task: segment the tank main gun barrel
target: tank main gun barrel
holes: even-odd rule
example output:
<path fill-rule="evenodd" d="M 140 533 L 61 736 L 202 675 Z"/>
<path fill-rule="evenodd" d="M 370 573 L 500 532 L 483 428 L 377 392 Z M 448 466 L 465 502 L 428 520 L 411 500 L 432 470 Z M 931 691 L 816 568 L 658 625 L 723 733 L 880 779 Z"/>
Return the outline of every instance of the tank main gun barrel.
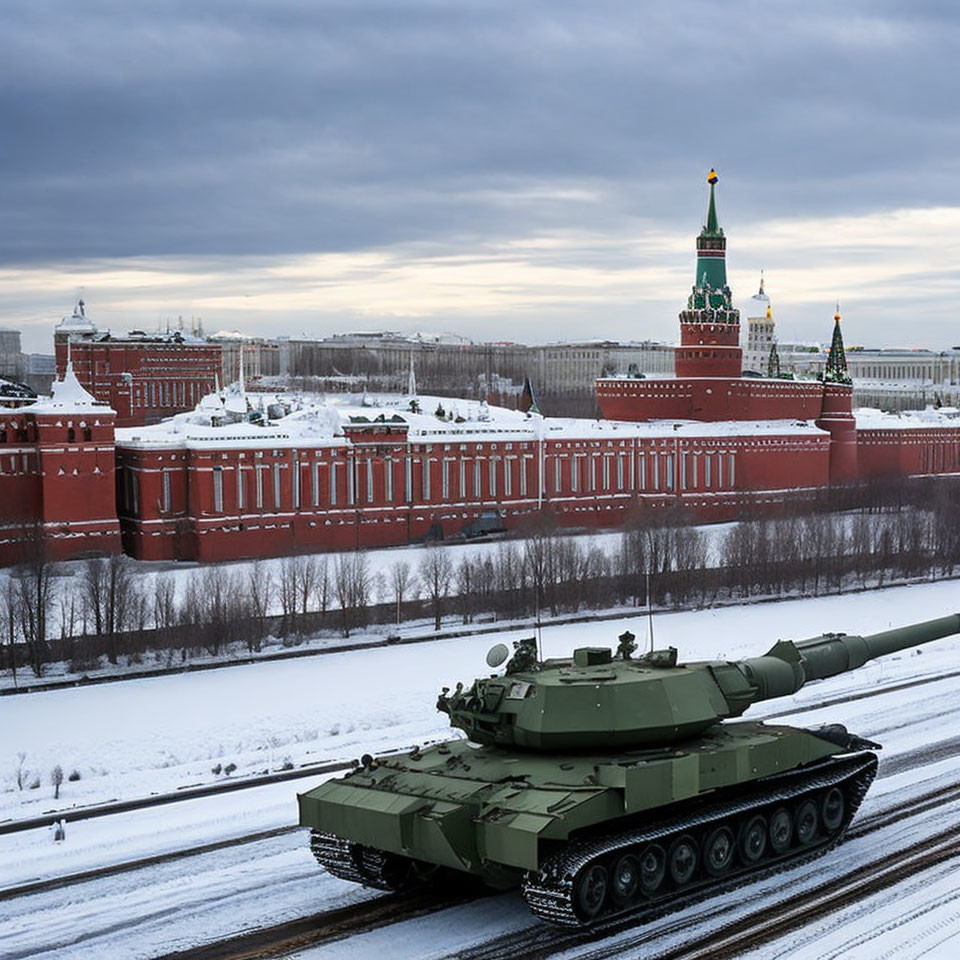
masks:
<path fill-rule="evenodd" d="M 944 617 L 864 636 L 829 635 L 799 642 L 796 646 L 801 656 L 806 681 L 824 679 L 859 667 L 872 659 L 936 640 L 960 632 L 960 615 L 952 614 Z"/>
<path fill-rule="evenodd" d="M 949 636 L 960 632 L 960 614 L 952 615 L 864 636 L 829 633 L 803 641 L 779 641 L 765 656 L 746 659 L 735 664 L 753 689 L 747 696 L 743 690 L 735 691 L 729 687 L 725 692 L 728 700 L 742 712 L 749 703 L 789 695 L 797 692 L 807 682 L 824 679 L 859 668 L 872 659 Z M 728 686 L 720 675 L 716 677 L 722 688 Z"/>

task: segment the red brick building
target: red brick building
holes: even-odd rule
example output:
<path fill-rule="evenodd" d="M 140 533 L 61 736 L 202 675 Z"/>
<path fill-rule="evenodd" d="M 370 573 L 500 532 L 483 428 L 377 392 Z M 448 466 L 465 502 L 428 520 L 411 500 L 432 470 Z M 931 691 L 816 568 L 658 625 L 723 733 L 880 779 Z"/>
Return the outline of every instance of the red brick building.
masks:
<path fill-rule="evenodd" d="M 86 314 L 82 299 L 70 317 L 64 318 L 55 329 L 55 348 L 57 375 L 62 376 L 68 362 L 68 343 L 74 370 L 81 385 L 95 397 L 115 409 L 117 426 L 133 426 L 156 422 L 180 412 L 194 408 L 201 398 L 215 389 L 222 372 L 222 345 L 179 331 L 165 335 L 150 335 L 134 332 L 124 337 L 116 337 L 107 332 L 100 332 Z"/>
<path fill-rule="evenodd" d="M 674 377 L 601 379 L 596 389 L 605 420 L 543 418 L 533 405 L 527 412 L 491 407 L 485 402 L 416 396 L 412 384 L 405 397 L 324 400 L 245 393 L 241 385 L 202 396 L 203 375 L 180 382 L 193 385 L 155 403 L 149 383 L 163 382 L 144 358 L 143 374 L 127 383 L 127 412 L 141 423 L 117 430 L 114 455 L 114 412 L 88 395 L 70 370 L 52 398 L 8 414 L 0 433 L 0 514 L 9 546 L 18 530 L 36 520 L 60 557 L 116 549 L 118 516 L 125 551 L 138 558 L 219 560 L 276 555 L 296 549 L 341 549 L 406 543 L 419 538 L 514 527 L 534 513 L 549 511 L 563 526 L 617 526 L 629 512 L 680 505 L 702 520 L 752 516 L 830 485 L 875 477 L 960 473 L 960 416 L 947 410 L 895 415 L 853 410 L 838 312 L 830 355 L 821 381 L 740 375 L 739 322 L 725 274 L 726 241 L 717 221 L 712 174 L 707 222 L 697 241 L 697 277 L 686 309 L 680 313 L 681 338 Z M 90 378 L 110 384 L 114 341 L 102 355 L 98 341 L 71 327 L 88 322 L 80 310 L 62 332 L 81 336 Z M 145 424 L 170 402 L 190 408 L 160 423 Z M 149 348 L 159 358 L 191 344 Z"/>
<path fill-rule="evenodd" d="M 64 559 L 120 551 L 120 533 L 116 510 L 115 489 L 114 410 L 98 402 L 82 388 L 69 366 L 63 379 L 54 384 L 53 395 L 28 406 L 0 408 L 0 564 L 18 563 L 41 545 L 50 559 Z"/>

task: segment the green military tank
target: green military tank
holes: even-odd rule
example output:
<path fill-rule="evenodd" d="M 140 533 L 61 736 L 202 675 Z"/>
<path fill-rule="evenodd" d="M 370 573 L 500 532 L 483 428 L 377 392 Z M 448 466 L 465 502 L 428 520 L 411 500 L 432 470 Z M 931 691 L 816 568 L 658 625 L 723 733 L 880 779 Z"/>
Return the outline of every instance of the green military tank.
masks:
<path fill-rule="evenodd" d="M 349 774 L 299 796 L 300 823 L 311 828 L 311 847 L 320 864 L 339 877 L 387 890 L 401 890 L 453 871 L 474 876 L 499 890 L 519 885 L 532 912 L 544 920 L 572 926 L 588 925 L 618 914 L 658 912 L 667 903 L 739 877 L 824 853 L 840 840 L 876 774 L 878 746 L 835 725 L 812 729 L 732 720 L 756 702 L 790 696 L 807 683 L 854 670 L 867 661 L 960 632 L 960 614 L 866 636 L 831 634 L 803 641 L 780 640 L 765 655 L 740 661 L 679 663 L 674 648 L 636 656 L 632 634 L 622 634 L 618 649 L 588 647 L 575 650 L 571 658 L 538 660 L 534 640 L 519 641 L 505 670 L 441 693 L 437 705 L 466 736 L 401 755 L 363 758 Z M 488 666 L 501 667 L 510 653 L 501 643 L 488 654 Z"/>

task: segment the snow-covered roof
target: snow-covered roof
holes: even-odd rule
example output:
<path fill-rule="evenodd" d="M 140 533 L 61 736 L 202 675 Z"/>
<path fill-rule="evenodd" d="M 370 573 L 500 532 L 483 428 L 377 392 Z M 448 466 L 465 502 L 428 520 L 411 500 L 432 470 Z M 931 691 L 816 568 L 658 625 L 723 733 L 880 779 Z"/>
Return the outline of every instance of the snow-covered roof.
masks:
<path fill-rule="evenodd" d="M 854 411 L 858 429 L 891 429 L 927 429 L 933 427 L 960 427 L 960 411 L 955 407 L 946 407 L 938 408 L 928 407 L 923 410 L 892 412 L 886 412 L 873 408 L 860 408 Z"/>
<path fill-rule="evenodd" d="M 236 384 L 226 390 L 205 396 L 194 410 L 153 425 L 117 429 L 117 446 L 144 448 L 173 447 L 231 449 L 258 447 L 349 446 L 351 434 L 382 428 L 401 429 L 410 443 L 520 442 L 544 439 L 553 441 L 756 436 L 828 436 L 810 421 L 784 420 L 705 422 L 686 420 L 668 420 L 639 423 L 569 418 L 546 418 L 487 404 L 483 401 L 433 396 L 371 395 L 305 396 L 290 394 L 243 393 Z"/>
<path fill-rule="evenodd" d="M 74 372 L 72 362 L 68 362 L 63 378 L 52 383 L 50 397 L 42 397 L 29 407 L 30 412 L 37 413 L 53 412 L 62 413 L 74 412 L 79 413 L 95 411 L 99 413 L 114 413 L 107 404 L 100 402 L 81 385 Z"/>
<path fill-rule="evenodd" d="M 56 326 L 56 332 L 91 334 L 97 333 L 97 328 L 91 319 L 85 315 L 84 303 L 81 299 L 74 308 L 73 312 L 70 316 L 62 318 Z"/>

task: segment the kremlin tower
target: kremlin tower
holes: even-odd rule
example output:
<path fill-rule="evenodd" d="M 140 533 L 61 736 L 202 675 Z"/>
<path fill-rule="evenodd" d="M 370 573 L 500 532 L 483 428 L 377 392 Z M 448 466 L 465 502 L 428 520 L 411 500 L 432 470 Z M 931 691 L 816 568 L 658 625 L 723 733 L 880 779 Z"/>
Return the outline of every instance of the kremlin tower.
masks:
<path fill-rule="evenodd" d="M 730 289 L 727 283 L 725 258 L 726 238 L 716 216 L 715 187 L 719 177 L 712 169 L 708 178 L 710 190 L 707 220 L 696 241 L 697 259 L 695 282 L 685 310 L 680 313 L 681 342 L 675 353 L 675 368 L 677 377 L 738 377 L 741 372 L 742 354 L 739 344 L 739 311 L 733 308 Z"/>
<path fill-rule="evenodd" d="M 680 312 L 680 343 L 675 352 L 675 377 L 616 377 L 597 380 L 597 401 L 603 416 L 609 420 L 650 421 L 671 419 L 728 423 L 745 436 L 751 429 L 769 431 L 772 421 L 811 421 L 831 435 L 830 482 L 847 482 L 857 477 L 857 428 L 852 412 L 852 393 L 837 312 L 830 357 L 822 380 L 795 380 L 781 377 L 773 336 L 773 316 L 761 279 L 760 292 L 750 300 L 763 309 L 764 316 L 750 319 L 751 329 L 748 376 L 742 375 L 739 312 L 734 308 L 726 276 L 726 239 L 718 219 L 716 205 L 717 173 L 712 169 L 708 177 L 709 197 L 706 222 L 696 240 L 696 277 L 686 308 Z"/>

